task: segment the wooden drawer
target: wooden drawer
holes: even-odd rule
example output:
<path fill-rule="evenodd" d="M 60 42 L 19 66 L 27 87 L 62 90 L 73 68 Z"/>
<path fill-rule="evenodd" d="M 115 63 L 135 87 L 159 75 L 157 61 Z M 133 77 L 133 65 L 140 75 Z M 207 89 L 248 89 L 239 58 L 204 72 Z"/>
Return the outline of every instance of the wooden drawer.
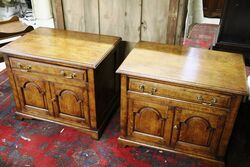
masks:
<path fill-rule="evenodd" d="M 10 64 L 12 69 L 16 69 L 24 71 L 24 72 L 49 74 L 50 75 L 57 76 L 69 79 L 85 80 L 86 82 L 86 71 L 84 70 L 79 70 L 67 67 L 66 67 L 55 65 L 48 64 L 37 62 L 26 60 L 15 58 L 10 58 Z"/>
<path fill-rule="evenodd" d="M 163 84 L 147 81 L 130 78 L 129 81 L 129 90 L 144 93 L 160 96 L 171 98 L 188 101 L 202 104 L 204 105 L 221 107 L 228 108 L 230 107 L 231 100 L 231 96 L 216 93 L 197 90 L 181 87 L 170 85 Z"/>

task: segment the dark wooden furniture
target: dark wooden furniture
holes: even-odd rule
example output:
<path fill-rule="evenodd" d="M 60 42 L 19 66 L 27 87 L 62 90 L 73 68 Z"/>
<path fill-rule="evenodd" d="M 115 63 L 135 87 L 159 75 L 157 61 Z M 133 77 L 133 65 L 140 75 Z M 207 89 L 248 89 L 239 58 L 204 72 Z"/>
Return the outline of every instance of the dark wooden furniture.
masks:
<path fill-rule="evenodd" d="M 20 22 L 18 17 L 16 16 L 15 16 L 10 19 L 5 21 L 0 21 L 0 47 L 4 46 L 5 45 L 10 42 L 11 42 L 16 39 L 15 37 L 23 35 L 28 32 L 32 31 L 34 28 L 31 26 L 29 26 Z M 4 61 L 3 60 L 3 58 L 1 54 L 0 55 L 0 62 Z"/>
<path fill-rule="evenodd" d="M 243 53 L 245 58 L 246 64 L 250 66 L 250 24 L 249 20 L 250 16 L 250 1 L 248 0 L 226 0 L 225 2 L 224 11 L 222 16 L 220 25 L 221 27 L 217 42 L 214 48 L 213 49 L 217 50 L 221 50 L 235 52 Z"/>
<path fill-rule="evenodd" d="M 96 35 L 85 33 L 67 31 L 44 28 L 39 28 L 11 43 L 2 47 L 0 51 L 3 52 L 13 92 L 17 110 L 16 114 L 20 117 L 26 117 L 39 119 L 53 122 L 76 128 L 90 135 L 95 139 L 99 138 L 112 112 L 118 105 L 119 79 L 115 72 L 116 68 L 119 64 L 118 45 L 120 38 L 116 37 Z"/>
<path fill-rule="evenodd" d="M 20 22 L 18 17 L 16 16 L 15 16 L 10 19 L 5 21 L 0 21 L 0 40 L 1 40 L 12 37 L 24 35 L 24 34 L 33 30 L 34 28 L 25 24 Z M 6 43 L 0 43 L 0 47 L 4 45 Z"/>
<path fill-rule="evenodd" d="M 224 2 L 224 0 L 203 0 L 203 6 L 204 16 L 207 17 L 216 17 L 220 18 L 222 14 L 223 10 Z"/>
<path fill-rule="evenodd" d="M 246 72 L 242 56 L 237 54 L 176 46 L 144 42 L 140 42 L 136 46 L 117 70 L 121 75 L 121 134 L 119 138 L 119 143 L 123 146 L 129 145 L 136 146 L 142 145 L 172 152 L 184 154 L 202 159 L 206 163 L 212 166 L 224 166 L 224 157 L 229 140 L 243 95 L 247 95 Z"/>

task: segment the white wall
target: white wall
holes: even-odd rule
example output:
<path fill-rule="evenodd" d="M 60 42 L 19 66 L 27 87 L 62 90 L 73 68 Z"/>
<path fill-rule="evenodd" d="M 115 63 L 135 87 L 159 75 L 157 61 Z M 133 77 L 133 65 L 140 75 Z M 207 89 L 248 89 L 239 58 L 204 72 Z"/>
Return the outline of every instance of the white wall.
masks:
<path fill-rule="evenodd" d="M 185 31 L 185 37 L 189 36 L 188 35 L 190 26 L 196 23 L 202 23 L 204 19 L 203 6 L 203 0 L 188 0 L 188 11 L 186 20 Z"/>

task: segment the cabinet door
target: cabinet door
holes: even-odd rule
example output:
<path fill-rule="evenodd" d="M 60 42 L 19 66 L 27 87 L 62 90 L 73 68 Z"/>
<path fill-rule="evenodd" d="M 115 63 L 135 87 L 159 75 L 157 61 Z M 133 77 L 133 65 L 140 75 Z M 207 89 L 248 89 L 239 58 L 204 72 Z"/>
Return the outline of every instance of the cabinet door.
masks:
<path fill-rule="evenodd" d="M 15 80 L 16 82 L 19 99 L 21 105 L 22 111 L 20 112 L 25 112 L 30 114 L 39 116 L 46 115 L 53 115 L 52 109 L 48 109 L 52 106 L 48 106 L 50 97 L 49 87 L 48 82 L 42 80 L 38 78 L 31 75 L 27 76 L 28 75 L 15 75 Z"/>
<path fill-rule="evenodd" d="M 54 110 L 55 117 L 65 123 L 68 123 L 77 126 L 89 126 L 89 119 L 88 100 L 88 96 L 87 91 L 85 87 L 79 87 L 56 83 L 51 83 L 52 98 Z"/>
<path fill-rule="evenodd" d="M 217 115 L 205 113 L 201 113 L 200 111 L 194 111 L 187 109 L 182 109 L 178 108 L 176 111 L 175 116 L 173 130 L 173 134 L 171 143 L 177 151 L 179 149 L 183 151 L 195 154 L 199 154 L 203 156 L 207 155 L 208 156 L 213 156 L 217 151 L 217 149 L 220 139 L 224 125 L 225 120 L 225 116 L 221 115 Z"/>
<path fill-rule="evenodd" d="M 172 128 L 173 115 L 173 111 L 170 106 L 159 104 L 161 103 L 152 102 L 152 100 L 148 99 L 140 99 L 138 98 L 134 99 L 130 98 L 129 100 L 128 115 L 128 136 L 144 141 L 151 143 L 161 144 L 165 145 L 169 145 L 170 143 L 170 139 Z"/>

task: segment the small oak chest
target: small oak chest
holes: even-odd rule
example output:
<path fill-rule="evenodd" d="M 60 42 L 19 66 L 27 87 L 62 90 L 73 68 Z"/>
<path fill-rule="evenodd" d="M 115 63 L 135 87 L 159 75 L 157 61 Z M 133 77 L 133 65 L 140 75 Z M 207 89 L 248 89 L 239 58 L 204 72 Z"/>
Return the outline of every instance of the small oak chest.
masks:
<path fill-rule="evenodd" d="M 120 62 L 120 58 L 118 54 L 118 44 L 121 39 L 116 37 L 97 35 L 86 33 L 68 31 L 44 28 L 39 28 L 0 49 L 3 52 L 8 71 L 9 78 L 12 87 L 17 110 L 16 113 L 20 118 L 26 117 L 39 119 L 49 121 L 76 128 L 92 136 L 93 138 L 98 139 L 102 132 L 112 111 L 118 106 L 119 82 L 118 75 L 115 75 L 115 71 Z"/>
<path fill-rule="evenodd" d="M 246 74 L 244 63 L 242 56 L 238 54 L 213 51 L 201 49 L 150 43 L 146 42 L 139 42 L 119 68 L 117 72 L 121 74 L 121 134 L 118 140 L 121 145 L 146 146 L 183 154 L 199 158 L 203 161 L 212 166 L 224 166 L 224 157 L 240 104 L 243 96 L 247 94 Z"/>

